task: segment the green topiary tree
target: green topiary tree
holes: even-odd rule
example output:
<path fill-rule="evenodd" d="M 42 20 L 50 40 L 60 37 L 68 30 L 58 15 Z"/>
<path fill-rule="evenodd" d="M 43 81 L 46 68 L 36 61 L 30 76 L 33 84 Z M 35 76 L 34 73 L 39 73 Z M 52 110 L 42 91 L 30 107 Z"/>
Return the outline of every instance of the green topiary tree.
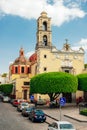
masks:
<path fill-rule="evenodd" d="M 0 90 L 6 94 L 6 95 L 10 95 L 12 91 L 13 85 L 14 84 L 1 84 L 0 86 Z"/>
<path fill-rule="evenodd" d="M 2 76 L 3 77 L 7 77 L 7 73 L 3 73 Z"/>
<path fill-rule="evenodd" d="M 83 65 L 85 66 L 83 67 L 87 68 L 87 63 Z"/>
<path fill-rule="evenodd" d="M 66 93 L 69 92 L 67 93 L 72 92 L 76 92 L 78 84 L 77 77 L 73 75 L 67 73 L 61 72 L 51 72 L 47 73 L 39 74 L 33 77 L 30 82 L 30 93 L 32 94 L 37 93 L 44 94 L 48 94 L 50 98 L 50 101 L 52 101 L 56 99 L 60 94 L 60 93 L 64 93 L 62 92 Z"/>
<path fill-rule="evenodd" d="M 83 73 L 85 74 L 81 74 L 77 75 L 78 81 L 78 90 L 85 91 L 87 91 L 87 73 Z"/>

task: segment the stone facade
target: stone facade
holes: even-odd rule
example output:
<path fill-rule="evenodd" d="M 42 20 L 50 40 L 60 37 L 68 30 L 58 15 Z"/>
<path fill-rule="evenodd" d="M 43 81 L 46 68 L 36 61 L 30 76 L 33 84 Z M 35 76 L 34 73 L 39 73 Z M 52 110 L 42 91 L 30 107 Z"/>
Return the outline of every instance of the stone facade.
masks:
<path fill-rule="evenodd" d="M 20 49 L 19 56 L 9 68 L 10 80 L 11 81 L 13 82 L 14 86 L 13 94 L 14 92 L 16 96 L 16 98 L 29 98 L 29 85 L 26 86 L 24 83 L 29 81 L 30 83 L 30 78 L 38 74 L 46 72 L 66 72 L 75 75 L 82 73 L 83 73 L 84 67 L 84 52 L 83 48 L 79 48 L 79 50 L 72 50 L 72 49 L 67 39 L 61 50 L 58 50 L 52 43 L 52 37 L 51 22 L 51 18 L 48 17 L 46 12 L 42 12 L 40 16 L 37 20 L 37 34 L 36 32 L 37 37 L 37 41 L 35 49 L 35 53 L 29 57 L 29 60 L 26 59 L 24 55 L 24 51 L 23 48 Z M 68 93 L 64 94 L 63 92 L 63 96 L 65 96 L 67 100 L 67 102 L 75 102 L 77 97 L 83 97 L 83 93 L 82 91 L 78 91 L 75 93 Z M 48 99 L 49 99 L 48 95 L 44 95 L 36 94 L 34 95 L 35 99 L 43 98 Z"/>
<path fill-rule="evenodd" d="M 13 94 L 16 99 L 17 99 L 21 98 L 29 100 L 29 94 L 30 84 L 29 86 L 31 76 L 30 69 L 30 63 L 26 57 L 25 57 L 23 48 L 21 48 L 19 52 L 19 57 L 15 59 L 14 63 L 9 66 L 9 75 L 10 83 L 13 83 L 14 87 L 12 92 L 12 96 Z"/>
<path fill-rule="evenodd" d="M 69 43 L 68 42 L 67 38 L 66 41 L 61 50 L 58 50 L 54 45 L 53 47 L 52 41 L 52 37 L 51 22 L 51 18 L 48 17 L 46 12 L 42 12 L 40 17 L 38 18 L 37 23 L 37 42 L 35 52 L 36 53 L 29 58 L 33 57 L 32 59 L 34 59 L 34 55 L 35 57 L 36 55 L 36 60 L 32 60 L 31 61 L 31 71 L 32 75 L 34 75 L 46 72 L 65 72 L 70 73 L 76 75 L 82 73 L 84 69 L 84 52 L 83 48 L 79 48 L 79 50 L 72 50 Z M 78 92 L 71 94 L 64 94 L 65 98 L 66 97 L 68 102 L 69 102 L 76 101 L 74 100 L 80 96 L 83 96 L 83 92 L 79 91 Z M 37 95 L 37 99 L 39 96 L 41 97 L 44 95 Z M 72 99 L 70 101 L 67 99 Z"/>

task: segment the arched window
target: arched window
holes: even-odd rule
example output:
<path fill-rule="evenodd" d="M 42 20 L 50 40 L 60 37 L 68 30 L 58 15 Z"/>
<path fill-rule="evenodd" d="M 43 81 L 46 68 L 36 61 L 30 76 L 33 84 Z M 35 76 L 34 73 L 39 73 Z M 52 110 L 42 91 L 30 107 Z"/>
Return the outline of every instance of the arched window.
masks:
<path fill-rule="evenodd" d="M 46 31 L 47 31 L 47 23 L 45 22 L 43 22 L 43 30 Z"/>
<path fill-rule="evenodd" d="M 18 67 L 15 67 L 15 72 L 17 75 L 18 71 Z"/>
<path fill-rule="evenodd" d="M 24 67 L 21 67 L 21 73 L 24 73 Z"/>
<path fill-rule="evenodd" d="M 47 36 L 45 34 L 43 37 L 43 43 L 46 47 L 47 45 Z"/>
<path fill-rule="evenodd" d="M 32 68 L 28 67 L 28 72 L 26 73 L 31 73 L 31 69 Z"/>

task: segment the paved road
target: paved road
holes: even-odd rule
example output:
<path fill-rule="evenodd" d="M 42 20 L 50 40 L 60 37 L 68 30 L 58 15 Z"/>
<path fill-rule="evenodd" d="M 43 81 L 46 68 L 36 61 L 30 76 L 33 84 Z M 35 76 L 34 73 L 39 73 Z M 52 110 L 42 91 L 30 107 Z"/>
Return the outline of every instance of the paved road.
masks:
<path fill-rule="evenodd" d="M 0 130 L 47 130 L 48 124 L 46 123 L 33 123 L 29 120 L 28 119 L 28 118 L 22 116 L 20 112 L 17 112 L 16 108 L 12 106 L 12 105 L 8 103 L 4 103 L 0 102 Z M 61 112 L 62 116 L 61 114 L 62 120 L 66 120 L 72 122 L 77 129 L 78 130 L 87 130 L 87 121 L 86 123 L 82 122 L 79 122 L 75 120 L 65 117 L 64 114 L 69 113 L 73 111 L 73 114 L 75 109 L 75 111 L 79 109 L 78 108 L 66 107 L 68 108 L 63 108 Z M 59 109 L 51 109 L 47 108 L 49 109 L 42 108 L 45 112 L 47 114 L 59 120 L 60 118 L 60 114 Z M 47 121 L 50 123 L 54 121 L 54 120 L 48 117 L 47 116 Z"/>
<path fill-rule="evenodd" d="M 47 124 L 45 123 L 33 123 L 29 120 L 27 119 L 29 118 L 22 117 L 21 113 L 17 112 L 16 109 L 17 108 L 14 108 L 11 104 L 5 103 L 0 102 L 0 130 L 47 130 Z"/>

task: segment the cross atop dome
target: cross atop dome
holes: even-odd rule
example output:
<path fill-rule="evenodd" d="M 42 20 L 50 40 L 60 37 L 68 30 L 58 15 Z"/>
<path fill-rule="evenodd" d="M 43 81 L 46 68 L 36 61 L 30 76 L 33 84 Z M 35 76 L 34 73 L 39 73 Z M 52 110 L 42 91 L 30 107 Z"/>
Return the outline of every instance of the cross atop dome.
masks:
<path fill-rule="evenodd" d="M 19 50 L 20 55 L 19 53 L 20 57 L 23 56 L 24 56 L 24 50 L 21 46 L 20 52 Z"/>

